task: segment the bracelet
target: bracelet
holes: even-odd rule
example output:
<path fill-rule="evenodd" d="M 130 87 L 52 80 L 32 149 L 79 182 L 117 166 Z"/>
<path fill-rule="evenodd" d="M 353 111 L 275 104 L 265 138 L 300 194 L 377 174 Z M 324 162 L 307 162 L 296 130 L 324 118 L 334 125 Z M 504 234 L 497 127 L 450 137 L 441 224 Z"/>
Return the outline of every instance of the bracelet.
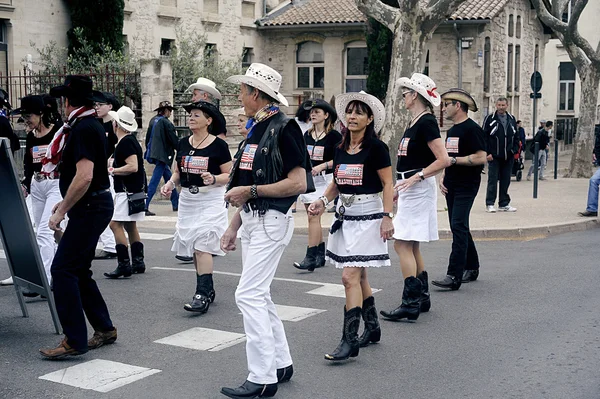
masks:
<path fill-rule="evenodd" d="M 251 186 L 250 189 L 251 198 L 253 199 L 257 199 L 258 198 L 258 194 L 257 185 L 255 184 Z"/>
<path fill-rule="evenodd" d="M 473 165 L 473 163 L 471 159 L 471 156 L 469 155 L 467 156 L 467 160 L 469 164 L 469 165 Z"/>
<path fill-rule="evenodd" d="M 213 183 L 212 181 L 211 185 L 215 185 L 217 181 L 216 178 L 216 176 L 215 175 L 211 173 L 212 179 L 213 177 Z"/>
<path fill-rule="evenodd" d="M 325 208 L 327 208 L 327 206 L 328 206 L 330 202 L 325 195 L 321 196 L 320 195 L 319 200 L 321 200 L 323 203 Z"/>
<path fill-rule="evenodd" d="M 173 187 L 173 191 L 176 187 L 176 185 L 174 181 L 170 180 L 169 181 L 172 185 Z"/>

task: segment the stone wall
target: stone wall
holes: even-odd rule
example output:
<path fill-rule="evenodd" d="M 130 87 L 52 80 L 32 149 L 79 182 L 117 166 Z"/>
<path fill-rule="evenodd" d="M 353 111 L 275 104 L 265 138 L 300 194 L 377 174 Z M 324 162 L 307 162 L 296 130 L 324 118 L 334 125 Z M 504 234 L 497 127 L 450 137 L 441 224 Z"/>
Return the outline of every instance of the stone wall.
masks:
<path fill-rule="evenodd" d="M 169 101 L 173 104 L 173 94 L 172 71 L 170 63 L 167 60 L 157 59 L 151 60 L 143 60 L 141 63 L 141 82 L 142 110 L 141 141 L 143 142 L 150 119 L 157 113 L 152 110 L 156 109 L 161 101 Z"/>

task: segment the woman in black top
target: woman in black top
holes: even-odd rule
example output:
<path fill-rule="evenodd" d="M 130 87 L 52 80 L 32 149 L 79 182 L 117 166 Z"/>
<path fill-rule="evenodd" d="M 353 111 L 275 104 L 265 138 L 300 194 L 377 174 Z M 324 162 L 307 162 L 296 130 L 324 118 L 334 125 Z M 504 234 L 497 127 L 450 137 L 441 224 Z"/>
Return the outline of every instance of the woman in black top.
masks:
<path fill-rule="evenodd" d="M 405 106 L 409 111 L 412 118 L 398 148 L 397 181 L 395 188 L 398 192 L 397 214 L 394 220 L 394 229 L 395 249 L 400 259 L 401 270 L 404 278 L 404 287 L 401 305 L 392 311 L 380 313 L 387 319 L 398 320 L 405 318 L 416 321 L 421 311 L 426 312 L 430 307 L 428 279 L 420 249 L 420 243 L 438 240 L 437 217 L 437 191 L 435 175 L 450 165 L 450 159 L 445 148 L 433 110 L 433 106 L 439 106 L 441 98 L 436 89 L 435 83 L 428 76 L 416 73 L 410 78 L 400 78 L 397 84 L 402 87 Z"/>
<path fill-rule="evenodd" d="M 25 194 L 30 194 L 32 203 L 33 219 L 36 226 L 36 238 L 49 283 L 51 279 L 50 269 L 56 250 L 56 244 L 53 233 L 48 226 L 48 222 L 52 214 L 52 209 L 62 198 L 59 187 L 58 173 L 54 172 L 50 174 L 42 173 L 42 161 L 45 157 L 51 141 L 61 125 L 55 123 L 55 118 L 52 107 L 47 107 L 42 96 L 38 95 L 32 95 L 21 98 L 21 107 L 13 111 L 13 114 L 21 114 L 25 122 L 26 129 L 30 131 L 26 138 L 26 148 L 24 158 L 24 178 L 23 183 Z"/>
<path fill-rule="evenodd" d="M 224 200 L 225 190 L 232 164 L 228 145 L 210 132 L 225 132 L 224 120 L 219 110 L 211 103 L 200 101 L 183 107 L 190 113 L 188 124 L 192 135 L 179 140 L 176 159 L 177 167 L 169 181 L 162 188 L 161 193 L 168 197 L 179 182 L 182 188 L 179 200 L 178 217 L 172 250 L 177 253 L 193 254 L 197 275 L 196 291 L 191 302 L 184 305 L 184 309 L 191 312 L 206 313 L 216 294 L 213 287 L 213 255 L 221 256 L 225 254 L 220 247 L 220 240 L 228 225 L 227 212 Z"/>
<path fill-rule="evenodd" d="M 145 212 L 129 213 L 128 195 L 146 192 L 146 177 L 143 162 L 143 154 L 142 149 L 135 135 L 138 127 L 134 113 L 129 107 L 123 106 L 117 111 L 108 111 L 107 116 L 113 120 L 112 130 L 116 133 L 117 141 L 114 152 L 108 161 L 108 174 L 113 177 L 113 182 L 115 194 L 114 201 L 114 212 L 109 226 L 115 236 L 118 265 L 115 271 L 103 274 L 109 278 L 129 277 L 133 273 L 145 273 L 143 245 L 135 222 L 144 220 Z M 125 235 L 126 230 L 131 248 L 131 258 L 129 257 L 127 237 Z"/>
<path fill-rule="evenodd" d="M 304 105 L 306 109 L 310 109 L 310 119 L 313 125 L 304 135 L 304 137 L 311 162 L 313 178 L 316 190 L 312 193 L 299 195 L 299 199 L 304 203 L 306 208 L 323 194 L 333 179 L 333 160 L 335 149 L 342 139 L 341 134 L 332 128 L 337 118 L 337 114 L 334 108 L 324 100 L 318 99 Z M 325 244 L 322 237 L 321 216 L 308 214 L 308 245 L 306 255 L 302 262 L 294 262 L 295 267 L 302 270 L 314 271 L 314 268 L 325 266 Z"/>
<path fill-rule="evenodd" d="M 336 361 L 358 356 L 359 348 L 380 340 L 381 333 L 371 289 L 367 277 L 367 267 L 391 266 L 386 241 L 391 239 L 394 231 L 392 220 L 393 196 L 393 179 L 388 147 L 376 137 L 376 132 L 382 128 L 385 115 L 383 104 L 373 96 L 362 92 L 341 94 L 336 100 L 337 110 L 341 120 L 348 129 L 341 144 L 336 150 L 333 161 L 334 179 L 321 198 L 310 205 L 308 212 L 313 215 L 321 215 L 330 201 L 339 195 L 340 199 L 337 206 L 336 219 L 331 228 L 327 245 L 327 259 L 338 268 L 343 268 L 342 281 L 345 287 L 346 297 L 343 334 L 341 342 L 333 352 L 324 356 L 326 360 Z M 359 339 L 358 334 L 361 315 L 365 322 L 364 332 Z M 383 191 L 383 200 L 379 195 Z"/>

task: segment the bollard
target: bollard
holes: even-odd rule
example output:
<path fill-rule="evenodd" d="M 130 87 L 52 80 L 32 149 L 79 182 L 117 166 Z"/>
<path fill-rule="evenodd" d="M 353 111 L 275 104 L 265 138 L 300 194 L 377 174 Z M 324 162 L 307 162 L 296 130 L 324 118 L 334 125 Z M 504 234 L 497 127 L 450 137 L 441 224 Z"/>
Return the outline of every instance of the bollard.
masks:
<path fill-rule="evenodd" d="M 554 146 L 555 144 L 554 151 L 554 177 L 555 181 L 557 179 L 558 171 L 558 141 L 555 137 L 554 142 Z"/>
<path fill-rule="evenodd" d="M 534 159 L 532 160 L 534 168 L 533 167 L 534 172 L 533 193 L 533 198 L 536 199 L 538 198 L 538 178 L 539 156 L 539 142 L 536 141 L 534 144 Z"/>

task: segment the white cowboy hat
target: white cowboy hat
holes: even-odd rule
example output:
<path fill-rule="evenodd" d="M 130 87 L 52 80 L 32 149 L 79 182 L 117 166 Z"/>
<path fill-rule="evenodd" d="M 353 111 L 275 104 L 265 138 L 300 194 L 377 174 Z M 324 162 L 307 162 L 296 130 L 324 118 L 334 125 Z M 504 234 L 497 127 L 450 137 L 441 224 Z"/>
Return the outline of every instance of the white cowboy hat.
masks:
<path fill-rule="evenodd" d="M 210 94 L 216 99 L 221 100 L 222 96 L 220 92 L 216 88 L 216 84 L 212 81 L 206 78 L 200 77 L 195 84 L 190 85 L 186 91 L 200 90 Z"/>
<path fill-rule="evenodd" d="M 137 130 L 138 126 L 137 122 L 135 118 L 135 114 L 130 108 L 126 106 L 122 106 L 118 111 L 109 111 L 108 114 L 121 128 L 129 132 L 133 132 Z"/>
<path fill-rule="evenodd" d="M 252 63 L 244 75 L 235 75 L 227 78 L 227 82 L 234 84 L 246 84 L 258 89 L 285 106 L 289 106 L 287 99 L 279 92 L 282 80 L 282 76 L 272 68 L 266 65 L 259 63 Z"/>
<path fill-rule="evenodd" d="M 411 78 L 403 77 L 397 80 L 398 85 L 415 91 L 421 95 L 435 107 L 439 106 L 441 102 L 441 97 L 437 91 L 436 83 L 429 77 L 425 75 L 418 73 L 414 73 Z"/>
<path fill-rule="evenodd" d="M 385 119 L 385 108 L 381 101 L 374 96 L 362 91 L 360 92 L 344 93 L 336 96 L 335 101 L 336 109 L 338 117 L 343 124 L 343 125 L 347 127 L 346 114 L 346 109 L 349 103 L 353 101 L 359 101 L 368 105 L 372 112 L 374 117 L 374 128 L 376 133 L 382 129 Z"/>

